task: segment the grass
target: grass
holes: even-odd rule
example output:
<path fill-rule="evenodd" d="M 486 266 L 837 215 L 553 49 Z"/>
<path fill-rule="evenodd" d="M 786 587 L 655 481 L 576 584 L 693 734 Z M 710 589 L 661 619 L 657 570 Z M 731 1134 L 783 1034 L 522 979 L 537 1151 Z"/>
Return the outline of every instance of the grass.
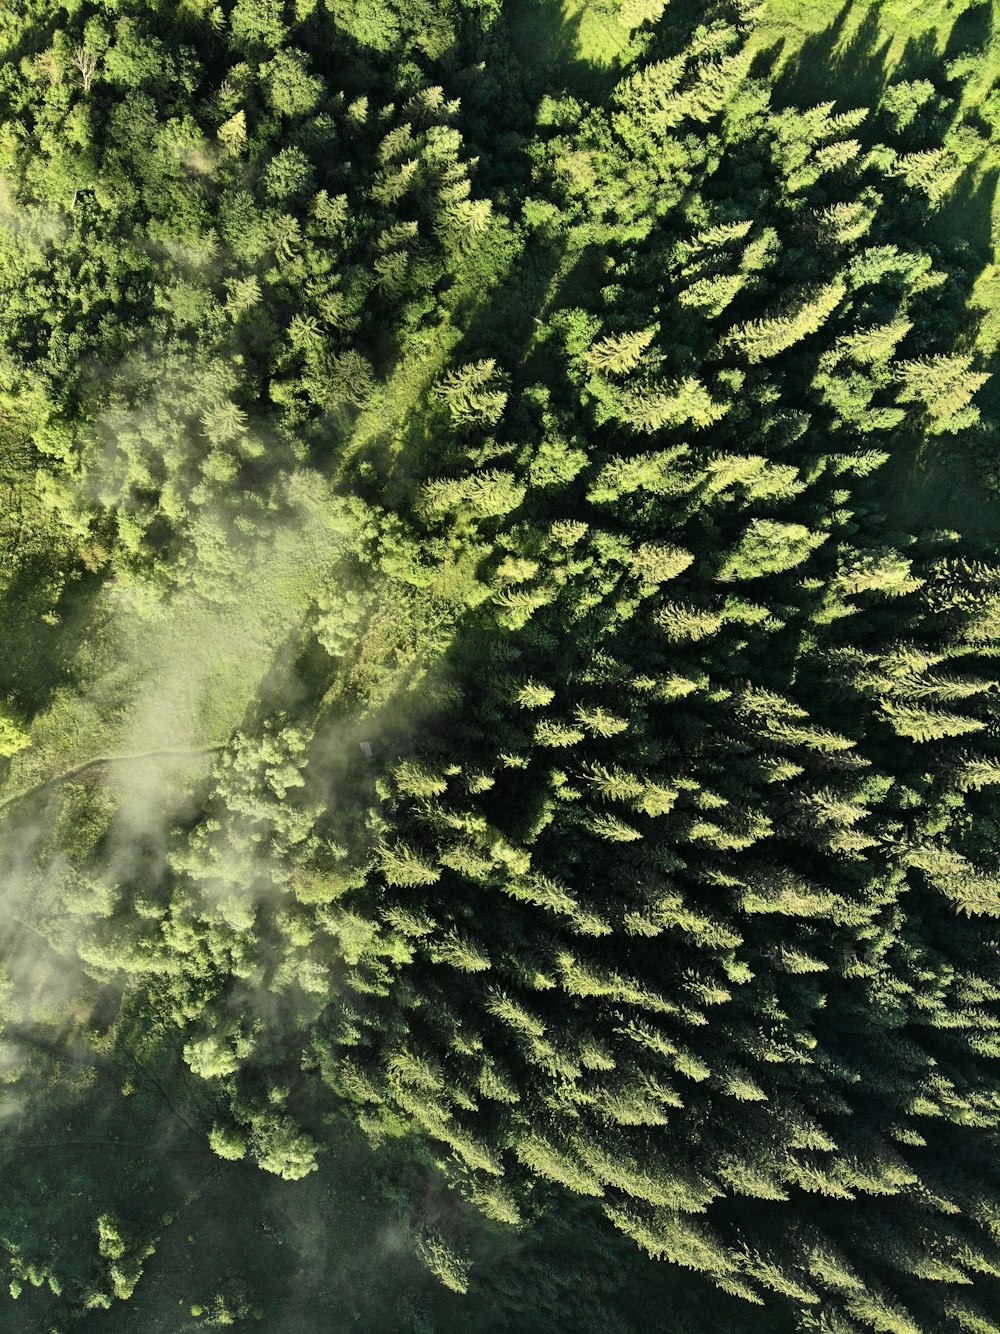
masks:
<path fill-rule="evenodd" d="M 160 603 L 142 579 L 109 583 L 94 604 L 96 632 L 81 637 L 70 654 L 65 681 L 59 682 L 31 721 L 31 745 L 0 770 L 0 784 L 6 797 L 21 792 L 95 756 L 202 747 L 224 741 L 243 721 L 261 683 L 327 579 L 346 542 L 350 523 L 342 506 L 318 474 L 304 472 L 289 481 L 287 513 L 270 519 L 268 528 L 248 536 L 209 588 L 211 599 L 196 587 L 183 588 L 168 603 Z M 178 763 L 144 775 L 149 784 L 175 786 L 206 765 L 194 755 L 186 764 Z M 120 780 L 109 772 L 106 780 L 114 787 Z M 134 788 L 134 775 L 121 781 Z"/>
<path fill-rule="evenodd" d="M 562 0 L 563 22 L 574 30 L 574 40 L 578 58 L 600 68 L 609 68 L 615 65 L 629 43 L 631 33 L 619 18 L 620 6 L 613 0 Z"/>
<path fill-rule="evenodd" d="M 938 57 L 974 45 L 977 23 L 985 7 L 962 0 L 854 0 L 767 0 L 753 44 L 759 49 L 781 45 L 780 66 L 797 57 L 807 42 L 820 39 L 830 46 L 835 57 L 854 50 L 870 62 L 876 55 L 885 78 L 902 75 L 918 49 Z M 815 78 L 822 80 L 829 70 L 815 68 Z"/>
<path fill-rule="evenodd" d="M 626 60 L 631 46 L 631 32 L 619 19 L 620 7 L 616 0 L 512 0 L 505 13 L 512 37 L 513 53 L 519 66 L 545 75 L 550 86 L 554 76 L 572 93 L 591 99 L 599 99 L 609 88 L 615 73 Z"/>

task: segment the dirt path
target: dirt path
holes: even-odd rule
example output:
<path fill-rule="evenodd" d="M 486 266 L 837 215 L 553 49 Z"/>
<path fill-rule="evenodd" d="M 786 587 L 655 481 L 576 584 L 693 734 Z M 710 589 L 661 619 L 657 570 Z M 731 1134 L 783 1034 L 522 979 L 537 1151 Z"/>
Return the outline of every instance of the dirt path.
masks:
<path fill-rule="evenodd" d="M 33 795 L 72 779 L 89 770 L 103 765 L 125 763 L 157 758 L 182 757 L 204 755 L 218 752 L 224 749 L 223 743 L 193 748 L 164 749 L 132 754 L 95 757 L 85 761 L 62 773 L 12 795 L 0 802 L 0 814 L 17 803 Z"/>

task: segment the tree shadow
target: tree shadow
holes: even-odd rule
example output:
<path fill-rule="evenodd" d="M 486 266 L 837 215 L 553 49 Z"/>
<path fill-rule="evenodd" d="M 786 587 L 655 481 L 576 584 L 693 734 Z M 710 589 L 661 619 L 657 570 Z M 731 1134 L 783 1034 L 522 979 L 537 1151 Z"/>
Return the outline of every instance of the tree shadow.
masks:
<path fill-rule="evenodd" d="M 993 259 L 993 211 L 1000 175 L 1000 169 L 993 167 L 977 172 L 974 165 L 966 170 L 953 188 L 949 191 L 928 221 L 927 234 L 946 252 L 964 251 L 964 267 L 974 274 Z"/>
<path fill-rule="evenodd" d="M 72 682 L 78 670 L 77 654 L 91 633 L 97 604 L 103 584 L 101 576 L 84 574 L 78 581 L 65 585 L 53 607 L 47 588 L 52 578 L 51 564 L 45 559 L 32 557 L 23 561 L 10 581 L 0 602 L 0 618 L 4 624 L 7 650 L 0 658 L 0 696 L 8 696 L 29 717 L 44 710 L 59 687 Z"/>
<path fill-rule="evenodd" d="M 990 39 L 993 27 L 991 5 L 976 5 L 959 14 L 950 31 L 943 54 L 943 59 L 949 60 L 966 51 L 980 49 L 986 46 Z"/>
<path fill-rule="evenodd" d="M 831 24 L 821 32 L 806 39 L 796 54 L 779 65 L 775 87 L 777 103 L 787 105 L 805 105 L 835 99 L 839 110 L 860 106 L 873 107 L 881 97 L 889 78 L 886 63 L 889 41 L 883 37 L 876 8 L 865 5 L 862 20 L 855 26 L 851 21 L 858 8 L 854 0 L 848 0 Z"/>
<path fill-rule="evenodd" d="M 940 77 L 945 62 L 966 50 L 979 48 L 990 38 L 990 14 L 980 7 L 957 16 L 941 51 L 933 30 L 910 35 L 901 52 L 890 60 L 893 42 L 880 20 L 879 7 L 864 0 L 847 0 L 828 26 L 820 32 L 806 38 L 795 54 L 784 58 L 785 41 L 776 42 L 757 53 L 753 68 L 754 77 L 774 77 L 778 105 L 803 105 L 834 99 L 840 109 L 856 106 L 876 107 L 889 84 L 905 80 Z"/>
<path fill-rule="evenodd" d="M 137 1256 L 150 1240 L 157 1244 L 178 1210 L 198 1194 L 208 1176 L 222 1166 L 208 1148 L 198 1108 L 188 1099 L 177 1052 L 164 1049 L 151 1054 L 118 1030 L 119 995 L 88 983 L 79 986 L 49 1022 L 15 1021 L 5 1031 L 4 1143 L 0 1160 L 5 1188 L 0 1213 L 6 1262 L 24 1290 L 15 1308 L 5 1306 L 4 1328 L 12 1331 L 48 1328 L 53 1318 L 80 1318 L 89 1291 L 110 1289 L 108 1266 L 99 1254 L 97 1221 L 102 1215 L 119 1219 Z M 52 1277 L 53 1283 L 26 1281 L 20 1263 Z M 48 951 L 34 940 L 36 974 Z M 95 1327 L 111 1328 L 113 1317 L 92 1316 Z M 55 955 L 43 966 L 66 967 Z M 130 1096 L 121 1097 L 123 1083 Z"/>
<path fill-rule="evenodd" d="M 618 76 L 619 68 L 614 62 L 602 66 L 581 56 L 581 31 L 583 27 L 584 10 L 567 17 L 562 0 L 511 0 L 504 8 L 504 28 L 511 67 L 505 71 L 507 78 L 518 84 L 531 100 L 537 99 L 542 90 L 552 93 L 561 87 L 565 92 L 589 101 L 598 101 L 607 94 Z"/>

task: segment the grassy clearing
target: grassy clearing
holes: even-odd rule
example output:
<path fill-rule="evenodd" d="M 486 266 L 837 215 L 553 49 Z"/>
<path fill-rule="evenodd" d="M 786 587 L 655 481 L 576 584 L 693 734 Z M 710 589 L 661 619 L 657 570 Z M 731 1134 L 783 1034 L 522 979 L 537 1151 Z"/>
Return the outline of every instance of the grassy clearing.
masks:
<path fill-rule="evenodd" d="M 920 50 L 940 56 L 948 50 L 954 36 L 960 39 L 964 29 L 973 27 L 975 0 L 884 0 L 880 2 L 853 0 L 767 0 L 755 40 L 758 50 L 781 45 L 780 65 L 795 59 L 807 41 L 821 38 L 830 43 L 835 57 L 866 45 L 869 59 L 876 54 L 886 77 L 890 78 Z M 821 80 L 829 71 L 815 70 L 816 77 Z"/>
<path fill-rule="evenodd" d="M 387 382 L 382 396 L 360 414 L 350 439 L 339 454 L 338 471 L 342 477 L 345 470 L 356 458 L 376 455 L 384 465 L 396 462 L 404 450 L 407 431 L 424 398 L 435 381 L 448 366 L 450 354 L 461 337 L 461 329 L 435 329 L 422 348 L 413 347 L 394 369 Z"/>
<path fill-rule="evenodd" d="M 621 6 L 616 0 L 561 0 L 564 23 L 573 29 L 578 58 L 601 68 L 610 68 L 616 63 L 629 43 L 630 32 L 620 18 Z"/>
<path fill-rule="evenodd" d="M 599 98 L 606 92 L 616 70 L 626 63 L 632 46 L 630 31 L 620 18 L 621 7 L 617 0 L 512 0 L 507 15 L 514 56 L 520 68 L 543 74 L 550 85 L 554 74 L 571 92 L 590 98 Z"/>
<path fill-rule="evenodd" d="M 6 770 L 5 792 L 17 793 L 96 755 L 203 746 L 224 740 L 239 726 L 260 685 L 342 552 L 350 524 L 342 508 L 320 475 L 303 473 L 290 484 L 290 511 L 269 530 L 256 534 L 232 554 L 232 569 L 226 568 L 225 599 L 209 599 L 198 587 L 185 588 L 168 603 L 160 603 L 144 581 L 110 583 L 96 605 L 102 634 L 85 636 L 73 658 L 70 682 L 57 688 L 48 703 L 32 720 L 30 747 L 16 755 Z"/>

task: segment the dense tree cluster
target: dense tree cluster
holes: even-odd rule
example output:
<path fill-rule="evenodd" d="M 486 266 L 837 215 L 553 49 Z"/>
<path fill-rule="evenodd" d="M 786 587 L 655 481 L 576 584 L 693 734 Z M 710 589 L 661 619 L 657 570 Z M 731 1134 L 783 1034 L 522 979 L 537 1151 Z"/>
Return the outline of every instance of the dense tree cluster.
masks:
<path fill-rule="evenodd" d="M 661 2 L 612 5 L 626 55 L 604 98 L 516 68 L 507 6 L 485 0 L 237 0 L 236 4 L 35 3 L 0 17 L 0 482 L 9 496 L 0 587 L 11 655 L 0 667 L 0 756 L 9 758 L 6 868 L 31 890 L 31 924 L 125 1009 L 92 1040 L 142 1048 L 190 1093 L 193 1131 L 220 1158 L 304 1184 L 350 1122 L 382 1153 L 438 1174 L 496 1227 L 540 1238 L 564 1210 L 575 1245 L 627 1270 L 650 1255 L 723 1295 L 707 1320 L 841 1334 L 999 1331 L 1000 1185 L 994 1150 L 1000 1121 L 997 828 L 1000 563 L 957 531 L 893 532 L 878 489 L 889 460 L 933 441 L 984 453 L 989 439 L 966 256 L 925 226 L 985 143 L 950 101 L 946 79 L 891 82 L 877 107 L 784 106 L 753 60 L 753 4 L 723 0 L 678 19 Z M 304 610 L 242 720 L 168 821 L 160 843 L 130 834 L 104 788 L 32 760 L 58 699 L 84 687 L 87 635 L 112 638 L 116 597 L 154 625 L 185 600 L 223 616 L 251 568 L 264 596 L 283 536 L 318 505 L 329 541 L 302 553 Z M 153 1246 L 119 1217 L 96 1220 L 102 1281 L 78 1299 L 89 1310 L 132 1295 Z M 556 1279 L 545 1296 L 492 1289 L 508 1327 L 615 1328 Z M 458 1227 L 424 1223 L 412 1233 L 422 1263 L 457 1295 L 477 1285 Z M 14 1287 L 60 1284 L 59 1259 L 7 1221 Z M 403 1215 L 417 1218 L 424 1179 L 398 1167 Z M 102 728 L 124 716 L 121 700 L 92 694 Z"/>

